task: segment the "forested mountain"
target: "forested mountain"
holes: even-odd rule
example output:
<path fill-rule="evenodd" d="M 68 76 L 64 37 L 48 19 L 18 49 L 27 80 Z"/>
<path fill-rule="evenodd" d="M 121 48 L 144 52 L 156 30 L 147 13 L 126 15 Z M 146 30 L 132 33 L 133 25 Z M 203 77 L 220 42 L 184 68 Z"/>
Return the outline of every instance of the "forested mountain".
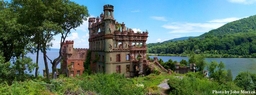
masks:
<path fill-rule="evenodd" d="M 228 23 L 217 29 L 212 30 L 200 36 L 200 37 L 204 37 L 209 35 L 214 36 L 219 36 L 228 35 L 236 33 L 245 32 L 256 31 L 256 15 L 252 16 L 245 18 L 235 21 Z"/>
<path fill-rule="evenodd" d="M 162 42 L 163 43 L 175 41 L 187 40 L 188 39 L 193 37 L 179 37 L 181 38 L 176 38 Z"/>
<path fill-rule="evenodd" d="M 256 57 L 256 14 L 255 16 L 251 16 L 247 18 L 245 18 L 232 22 L 228 23 L 217 29 L 212 30 L 198 37 L 190 38 L 186 40 L 177 41 L 173 41 L 164 43 L 156 43 L 148 44 L 148 51 L 149 53 L 168 54 L 187 54 L 191 51 L 195 52 L 196 53 L 213 54 L 228 55 L 239 55 L 249 57 L 247 56 L 252 56 Z"/>

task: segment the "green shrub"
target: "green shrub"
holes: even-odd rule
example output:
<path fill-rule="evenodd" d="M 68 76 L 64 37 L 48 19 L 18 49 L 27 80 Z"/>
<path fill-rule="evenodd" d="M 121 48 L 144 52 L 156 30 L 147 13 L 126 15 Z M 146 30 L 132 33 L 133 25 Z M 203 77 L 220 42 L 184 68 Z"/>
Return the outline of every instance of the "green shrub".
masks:
<path fill-rule="evenodd" d="M 212 81 L 206 78 L 201 78 L 194 77 L 197 75 L 189 74 L 189 76 L 179 76 L 181 77 L 174 76 L 168 80 L 168 84 L 170 87 L 170 94 L 173 95 L 213 95 L 215 94 L 211 92 L 214 90 L 220 91 L 229 90 L 227 91 L 234 90 L 241 90 L 240 88 L 236 86 L 233 82 L 229 82 L 225 84 L 219 84 L 218 82 Z"/>
<path fill-rule="evenodd" d="M 8 85 L 7 83 L 5 84 L 1 84 L 0 93 L 3 95 L 49 95 L 51 92 L 48 91 L 45 85 L 46 83 L 42 81 L 39 81 L 30 80 L 22 82 L 15 81 L 11 84 L 13 85 Z"/>
<path fill-rule="evenodd" d="M 81 85 L 80 83 L 81 88 L 85 90 L 86 91 L 93 91 L 101 94 L 112 95 L 143 95 L 145 92 L 143 88 L 141 87 L 137 87 L 136 84 L 138 83 L 135 83 L 130 79 L 125 78 L 123 75 L 115 74 L 97 74 L 95 75 L 85 76 L 82 80 Z"/>

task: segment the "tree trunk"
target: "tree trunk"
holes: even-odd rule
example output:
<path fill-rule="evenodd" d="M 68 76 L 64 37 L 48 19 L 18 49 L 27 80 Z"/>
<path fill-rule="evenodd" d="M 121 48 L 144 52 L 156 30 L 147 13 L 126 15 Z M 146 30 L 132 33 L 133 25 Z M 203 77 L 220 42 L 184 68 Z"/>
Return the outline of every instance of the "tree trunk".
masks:
<path fill-rule="evenodd" d="M 35 77 L 39 76 L 38 75 L 38 71 L 39 67 L 38 64 L 39 58 L 39 54 L 40 46 L 38 42 L 37 46 L 37 50 L 36 59 L 36 64 Z"/>
<path fill-rule="evenodd" d="M 43 53 L 43 57 L 45 65 L 46 76 L 49 81 L 49 73 L 48 64 L 46 56 L 48 56 L 46 54 L 46 50 L 44 48 Z"/>
<path fill-rule="evenodd" d="M 53 76 L 56 71 L 58 63 L 61 61 L 61 55 L 60 55 L 55 59 L 54 60 L 52 63 L 52 72 L 53 72 L 52 74 Z M 54 78 L 54 76 L 51 77 Z"/>
<path fill-rule="evenodd" d="M 63 44 L 64 43 L 68 33 L 70 33 L 70 29 L 66 31 L 69 31 L 64 34 L 62 34 L 61 38 L 60 43 L 59 56 L 52 61 L 51 62 L 52 66 L 52 70 L 53 74 L 51 75 L 54 75 L 55 70 L 56 72 L 57 65 L 61 62 L 62 58 L 62 50 L 63 46 L 62 48 Z M 54 78 L 54 76 L 51 77 Z"/>
<path fill-rule="evenodd" d="M 54 61 L 52 64 L 52 79 L 54 79 L 54 74 L 56 70 L 55 66 L 54 65 Z"/>
<path fill-rule="evenodd" d="M 56 64 L 52 64 L 52 78 L 55 78 L 55 73 L 56 71 L 56 75 L 57 77 L 56 67 L 58 66 Z"/>

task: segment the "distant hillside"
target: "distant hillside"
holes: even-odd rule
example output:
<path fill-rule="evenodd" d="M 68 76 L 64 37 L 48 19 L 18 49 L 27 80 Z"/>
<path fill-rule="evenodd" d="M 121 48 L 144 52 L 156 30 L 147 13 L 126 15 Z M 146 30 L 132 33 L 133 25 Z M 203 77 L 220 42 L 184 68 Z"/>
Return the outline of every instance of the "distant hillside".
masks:
<path fill-rule="evenodd" d="M 186 40 L 190 38 L 192 38 L 192 36 L 190 37 L 184 37 L 176 38 L 162 42 L 163 43 L 174 41 Z"/>
<path fill-rule="evenodd" d="M 228 23 L 217 29 L 212 30 L 200 36 L 200 37 L 204 37 L 208 35 L 213 36 L 220 36 L 232 34 L 236 33 L 247 32 L 252 31 L 256 31 L 256 15 L 255 15 L 253 16 L 252 16 L 245 18 L 235 21 Z"/>
<path fill-rule="evenodd" d="M 149 53 L 168 54 L 187 54 L 192 51 L 198 53 L 210 54 L 214 54 L 221 55 L 227 57 L 231 57 L 228 55 L 236 55 L 244 57 L 256 57 L 256 15 L 255 15 L 253 16 L 252 16 L 235 21 L 228 23 L 217 29 L 212 30 L 206 33 L 201 35 L 198 37 L 188 38 L 185 40 L 172 41 L 170 40 L 163 43 L 152 43 L 147 45 L 148 47 L 148 51 Z"/>

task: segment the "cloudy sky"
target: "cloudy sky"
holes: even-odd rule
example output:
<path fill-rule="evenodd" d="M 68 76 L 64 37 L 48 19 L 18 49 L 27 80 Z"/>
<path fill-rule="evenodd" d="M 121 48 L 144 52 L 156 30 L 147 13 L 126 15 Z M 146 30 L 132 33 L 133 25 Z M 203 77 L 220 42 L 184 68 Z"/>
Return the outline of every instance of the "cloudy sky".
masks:
<path fill-rule="evenodd" d="M 136 31 L 143 31 L 148 30 L 149 36 L 147 43 L 151 43 L 160 42 L 171 39 L 176 38 L 190 36 L 198 36 L 213 29 L 215 29 L 229 22 L 233 21 L 250 16 L 256 15 L 256 0 L 71 0 L 81 5 L 87 6 L 90 16 L 99 16 L 103 11 L 103 6 L 106 4 L 110 4 L 114 5 L 114 15 L 115 19 L 119 22 L 125 22 L 126 26 L 135 30 Z M 74 47 L 79 48 L 88 48 L 88 22 L 84 21 L 83 25 L 72 31 L 72 32 L 67 39 L 75 41 Z M 53 42 L 53 48 L 59 48 L 59 36 L 56 36 Z"/>

